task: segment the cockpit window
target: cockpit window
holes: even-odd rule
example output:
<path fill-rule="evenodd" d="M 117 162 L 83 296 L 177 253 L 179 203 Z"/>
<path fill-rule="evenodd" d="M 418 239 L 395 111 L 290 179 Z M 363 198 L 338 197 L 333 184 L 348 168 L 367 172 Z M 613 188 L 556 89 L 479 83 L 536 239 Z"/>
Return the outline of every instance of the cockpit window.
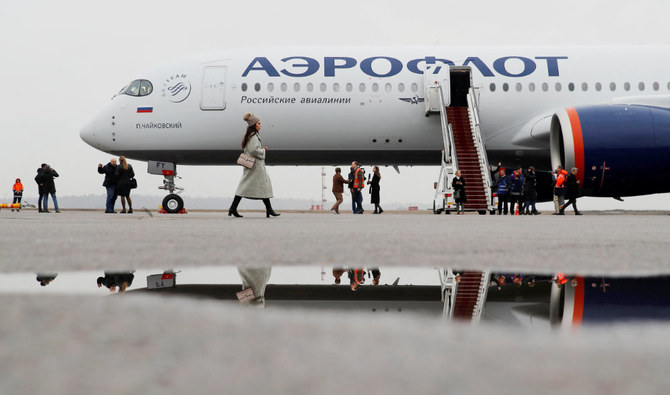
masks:
<path fill-rule="evenodd" d="M 121 90 L 118 94 L 125 94 L 131 96 L 146 96 L 152 93 L 153 87 L 150 81 L 146 80 L 134 80 Z"/>

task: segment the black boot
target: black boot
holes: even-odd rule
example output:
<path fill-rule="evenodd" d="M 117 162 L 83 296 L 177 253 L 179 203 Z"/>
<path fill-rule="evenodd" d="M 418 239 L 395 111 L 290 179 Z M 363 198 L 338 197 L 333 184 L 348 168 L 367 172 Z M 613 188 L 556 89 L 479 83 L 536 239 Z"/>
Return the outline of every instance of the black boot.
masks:
<path fill-rule="evenodd" d="M 237 208 L 242 198 L 241 197 L 236 195 L 230 207 L 228 212 L 228 216 L 232 216 L 240 218 L 244 216 L 240 215 L 237 211 Z"/>
<path fill-rule="evenodd" d="M 275 217 L 281 215 L 281 214 L 275 212 L 272 207 L 269 198 L 263 199 L 266 209 L 266 218 L 270 217 L 271 216 Z"/>
<path fill-rule="evenodd" d="M 379 209 L 378 214 L 384 213 L 383 212 L 384 210 L 380 207 L 382 206 L 379 206 Z"/>

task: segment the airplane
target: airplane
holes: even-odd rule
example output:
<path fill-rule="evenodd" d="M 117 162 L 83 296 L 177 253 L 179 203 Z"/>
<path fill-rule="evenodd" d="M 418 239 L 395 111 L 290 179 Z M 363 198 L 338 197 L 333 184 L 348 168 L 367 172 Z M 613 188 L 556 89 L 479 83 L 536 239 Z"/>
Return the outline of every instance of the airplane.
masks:
<path fill-rule="evenodd" d="M 331 165 L 356 161 L 379 165 L 439 165 L 444 148 L 440 117 L 428 115 L 427 81 L 431 78 L 447 81 L 447 103 L 456 101 L 454 84 L 449 87 L 449 69 L 467 68 L 478 105 L 479 124 L 488 162 L 510 167 L 535 165 L 542 185 L 540 200 L 551 199 L 551 171 L 558 166 L 579 168 L 580 189 L 584 196 L 620 197 L 670 192 L 670 101 L 670 80 L 665 69 L 668 61 L 668 46 L 576 46 L 572 47 L 462 47 L 258 48 L 232 49 L 180 58 L 138 75 L 111 99 L 80 131 L 81 138 L 92 147 L 111 154 L 148 162 L 149 173 L 165 176 L 163 188 L 171 192 L 162 203 L 168 212 L 179 212 L 184 205 L 174 181 L 177 165 L 234 165 L 241 150 L 241 141 L 246 125 L 241 116 L 249 110 L 263 120 L 262 142 L 270 148 L 267 165 Z"/>

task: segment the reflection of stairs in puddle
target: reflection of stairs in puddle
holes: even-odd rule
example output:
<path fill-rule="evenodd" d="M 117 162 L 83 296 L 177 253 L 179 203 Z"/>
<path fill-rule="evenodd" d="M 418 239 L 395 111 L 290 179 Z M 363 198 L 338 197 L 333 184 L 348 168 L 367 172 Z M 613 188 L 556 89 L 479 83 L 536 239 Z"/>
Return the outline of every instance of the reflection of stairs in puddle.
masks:
<path fill-rule="evenodd" d="M 483 172 L 489 169 L 482 169 L 483 163 L 480 159 L 475 145 L 467 107 L 446 107 L 447 118 L 452 127 L 458 168 L 461 172 L 466 184 L 465 189 L 467 201 L 464 206 L 466 210 L 488 211 L 488 206 L 487 197 L 482 176 Z"/>
<path fill-rule="evenodd" d="M 486 296 L 485 290 L 487 289 L 488 275 L 486 272 L 474 271 L 465 271 L 460 274 L 460 280 L 457 285 L 457 289 L 453 309 L 453 318 L 460 320 L 469 320 L 478 321 L 481 315 Z"/>

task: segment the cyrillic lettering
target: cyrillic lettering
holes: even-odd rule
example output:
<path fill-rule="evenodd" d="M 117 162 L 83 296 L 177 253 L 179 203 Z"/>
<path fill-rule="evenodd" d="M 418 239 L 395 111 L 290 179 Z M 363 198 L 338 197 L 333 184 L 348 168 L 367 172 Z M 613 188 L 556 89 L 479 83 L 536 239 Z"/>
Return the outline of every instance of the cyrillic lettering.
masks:
<path fill-rule="evenodd" d="M 274 67 L 266 57 L 255 57 L 249 65 L 241 76 L 246 77 L 250 71 L 261 70 L 266 72 L 268 76 L 273 77 L 279 77 L 280 75 Z M 257 62 L 260 66 L 256 67 L 255 66 Z"/>
<path fill-rule="evenodd" d="M 511 77 L 521 77 L 526 76 L 534 72 L 536 68 L 535 62 L 531 59 L 525 57 L 513 56 L 509 56 L 500 58 L 494 61 L 493 66 L 496 71 L 500 74 L 504 76 Z M 518 59 L 522 61 L 524 68 L 520 73 L 514 74 L 508 71 L 506 64 L 509 59 Z"/>
<path fill-rule="evenodd" d="M 493 77 L 494 75 L 492 71 L 490 69 L 480 58 L 476 57 L 469 57 L 464 61 L 463 66 L 467 66 L 472 63 L 480 72 L 483 76 L 488 77 Z"/>
<path fill-rule="evenodd" d="M 294 63 L 289 66 L 294 67 L 304 67 L 308 69 L 302 73 L 298 74 L 290 72 L 286 69 L 282 69 L 281 72 L 287 76 L 296 77 L 304 77 L 312 75 L 318 71 L 319 67 L 319 62 L 313 58 L 305 57 L 293 56 L 295 57 L 289 57 L 282 59 L 282 62 L 287 62 L 287 61 L 296 59 L 299 60 L 303 60 L 307 63 L 302 64 L 298 63 Z"/>
<path fill-rule="evenodd" d="M 353 68 L 357 63 L 356 59 L 349 57 L 324 57 L 324 73 L 325 77 L 335 77 L 335 69 L 342 69 Z M 344 64 L 336 65 L 337 60 L 344 61 Z"/>
<path fill-rule="evenodd" d="M 388 77 L 396 75 L 402 71 L 403 66 L 401 62 L 397 59 L 389 57 L 372 57 L 362 60 L 360 66 L 361 70 L 366 74 L 375 77 Z M 385 74 L 376 73 L 372 68 L 373 61 L 381 59 L 388 61 L 391 67 L 389 71 Z"/>
<path fill-rule="evenodd" d="M 566 56 L 548 56 L 546 57 L 535 57 L 535 59 L 542 60 L 546 60 L 547 62 L 548 76 L 552 77 L 557 76 L 559 76 L 558 60 L 563 59 L 568 59 L 568 57 Z"/>

